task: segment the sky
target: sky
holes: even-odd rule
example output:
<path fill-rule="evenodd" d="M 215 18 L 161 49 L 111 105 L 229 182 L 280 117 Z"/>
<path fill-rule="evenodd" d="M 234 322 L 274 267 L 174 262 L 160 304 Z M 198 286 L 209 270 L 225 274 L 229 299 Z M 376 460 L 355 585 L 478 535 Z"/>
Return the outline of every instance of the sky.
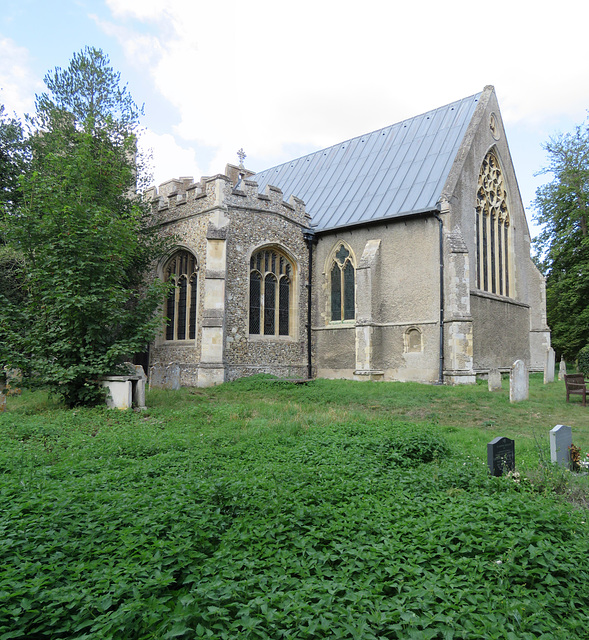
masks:
<path fill-rule="evenodd" d="M 66 68 L 73 54 L 90 45 L 104 50 L 137 103 L 145 105 L 143 145 L 153 151 L 153 175 L 155 185 L 175 177 L 212 175 L 223 172 L 227 162 L 238 164 L 237 151 L 244 148 L 246 168 L 258 171 L 419 114 L 479 92 L 489 83 L 495 87 L 532 237 L 539 231 L 532 221 L 534 191 L 551 176 L 537 175 L 548 162 L 542 146 L 548 139 L 585 122 L 589 105 L 589 57 L 586 52 L 586 26 L 589 21 L 589 5 L 575 0 L 561 0 L 556 5 L 545 0 L 497 0 L 490 2 L 423 0 L 416 2 L 393 0 L 299 0 L 289 3 L 272 0 L 222 0 L 2 0 L 0 19 L 0 104 L 18 115 L 34 112 L 35 95 L 44 92 L 43 76 L 56 67 Z"/>

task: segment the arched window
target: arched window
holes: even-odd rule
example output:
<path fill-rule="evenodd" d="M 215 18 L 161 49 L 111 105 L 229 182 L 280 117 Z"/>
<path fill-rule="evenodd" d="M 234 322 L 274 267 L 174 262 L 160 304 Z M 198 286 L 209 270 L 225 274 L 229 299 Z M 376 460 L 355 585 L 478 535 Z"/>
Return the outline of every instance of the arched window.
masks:
<path fill-rule="evenodd" d="M 476 237 L 477 259 L 477 288 L 496 294 L 506 296 L 512 295 L 513 285 L 510 281 L 511 257 L 511 242 L 510 221 L 505 184 L 496 153 L 492 150 L 487 153 L 481 167 L 478 183 L 476 205 Z"/>
<path fill-rule="evenodd" d="M 168 320 L 165 336 L 167 340 L 194 340 L 196 336 L 197 282 L 197 262 L 195 257 L 189 252 L 185 250 L 179 250 L 168 260 L 164 268 L 164 277 L 166 282 L 173 281 L 174 287 L 170 290 L 166 303 L 165 313 Z"/>
<path fill-rule="evenodd" d="M 331 321 L 351 320 L 355 318 L 355 271 L 349 251 L 342 243 L 336 251 L 331 267 L 330 273 L 331 309 Z"/>
<path fill-rule="evenodd" d="M 284 254 L 273 248 L 260 250 L 252 254 L 250 261 L 250 280 L 249 333 L 255 335 L 288 336 L 291 332 L 291 315 L 294 267 L 290 260 Z"/>

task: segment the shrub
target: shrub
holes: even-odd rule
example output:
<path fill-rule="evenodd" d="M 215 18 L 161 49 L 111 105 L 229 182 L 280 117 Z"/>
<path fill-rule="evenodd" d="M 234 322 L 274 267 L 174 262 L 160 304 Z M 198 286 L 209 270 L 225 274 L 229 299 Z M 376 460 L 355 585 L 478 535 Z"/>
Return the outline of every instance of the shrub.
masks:
<path fill-rule="evenodd" d="M 589 377 L 589 344 L 579 351 L 578 360 L 578 368 L 580 372 L 584 374 L 585 377 Z"/>
<path fill-rule="evenodd" d="M 404 431 L 384 440 L 381 446 L 388 451 L 390 455 L 399 464 L 410 466 L 423 463 L 427 463 L 447 457 L 450 453 L 450 448 L 446 440 L 432 429 L 427 428 L 416 428 Z"/>

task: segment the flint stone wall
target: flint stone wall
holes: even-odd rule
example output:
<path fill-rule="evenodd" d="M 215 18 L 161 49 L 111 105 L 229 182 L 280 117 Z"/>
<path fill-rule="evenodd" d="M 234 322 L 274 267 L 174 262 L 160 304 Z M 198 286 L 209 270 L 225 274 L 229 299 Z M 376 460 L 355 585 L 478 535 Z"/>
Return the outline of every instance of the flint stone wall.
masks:
<path fill-rule="evenodd" d="M 281 190 L 268 186 L 265 194 L 259 194 L 256 183 L 245 179 L 237 190 L 227 176 L 219 175 L 193 183 L 187 178 L 165 182 L 158 190 L 152 189 L 145 195 L 152 201 L 152 222 L 159 226 L 162 234 L 183 239 L 169 255 L 163 257 L 154 276 L 163 277 L 163 268 L 171 253 L 179 248 L 189 249 L 196 257 L 198 264 L 197 337 L 191 341 L 165 341 L 163 319 L 161 333 L 152 348 L 150 358 L 151 384 L 169 384 L 166 372 L 173 363 L 179 366 L 180 385 L 195 386 L 208 384 L 210 368 L 216 368 L 216 380 L 221 370 L 222 380 L 231 380 L 247 374 L 269 373 L 282 377 L 307 376 L 306 345 L 306 283 L 308 279 L 308 251 L 302 235 L 310 223 L 303 202 L 296 198 L 284 203 Z M 289 336 L 249 336 L 249 288 L 250 258 L 253 252 L 264 247 L 275 247 L 287 255 L 295 266 Z M 203 325 L 207 324 L 204 301 L 206 280 L 215 281 L 214 289 L 221 297 L 222 317 L 215 323 L 222 338 L 222 363 L 203 362 Z M 224 271 L 207 268 L 207 247 L 212 242 L 223 244 L 226 258 Z"/>

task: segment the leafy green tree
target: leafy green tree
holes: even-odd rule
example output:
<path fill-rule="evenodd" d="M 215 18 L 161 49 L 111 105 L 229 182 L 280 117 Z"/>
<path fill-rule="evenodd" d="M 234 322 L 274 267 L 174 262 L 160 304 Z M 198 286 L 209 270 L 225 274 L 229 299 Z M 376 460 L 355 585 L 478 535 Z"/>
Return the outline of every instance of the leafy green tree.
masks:
<path fill-rule="evenodd" d="M 547 278 L 547 314 L 552 333 L 552 341 L 556 350 L 571 359 L 576 358 L 580 350 L 589 342 L 589 123 L 577 127 L 573 133 L 561 134 L 550 139 L 544 146 L 548 156 L 548 165 L 541 173 L 551 175 L 553 180 L 537 189 L 535 204 L 535 220 L 542 225 L 542 231 L 534 241 L 540 266 Z"/>
<path fill-rule="evenodd" d="M 35 116 L 30 120 L 32 153 L 29 169 L 19 178 L 22 200 L 16 210 L 6 212 L 2 221 L 5 242 L 25 257 L 27 297 L 19 306 L 4 298 L 0 311 L 0 343 L 6 344 L 3 355 L 8 364 L 21 367 L 29 384 L 45 385 L 63 397 L 68 406 L 95 403 L 102 397 L 98 377 L 116 372 L 121 362 L 140 351 L 154 336 L 160 322 L 154 313 L 164 294 L 161 283 L 147 282 L 145 277 L 162 248 L 156 235 L 146 227 L 146 209 L 135 189 L 143 167 L 137 162 L 136 146 L 140 112 L 102 51 L 89 47 L 74 56 L 67 70 L 57 69 L 45 77 L 48 92 L 37 97 Z M 10 321 L 17 316 L 21 320 L 15 324 Z"/>
<path fill-rule="evenodd" d="M 19 178 L 26 169 L 29 158 L 27 142 L 21 122 L 15 117 L 9 117 L 5 110 L 4 105 L 0 105 L 0 215 L 7 215 L 18 207 L 21 197 L 19 189 Z M 6 330 L 15 331 L 23 330 L 18 325 L 20 316 L 19 309 L 26 295 L 26 279 L 24 267 L 24 255 L 13 247 L 7 246 L 0 226 L 0 303 L 5 299 L 17 305 Z M 0 343 L 0 352 L 9 350 L 9 345 Z M 0 356 L 0 368 L 3 360 Z M 0 335 L 6 334 L 0 330 Z"/>
<path fill-rule="evenodd" d="M 9 117 L 5 110 L 4 105 L 0 105 L 0 210 L 4 211 L 15 207 L 18 203 L 20 196 L 18 185 L 19 176 L 23 173 L 27 164 L 28 157 L 26 140 L 21 122 L 15 117 Z"/>

